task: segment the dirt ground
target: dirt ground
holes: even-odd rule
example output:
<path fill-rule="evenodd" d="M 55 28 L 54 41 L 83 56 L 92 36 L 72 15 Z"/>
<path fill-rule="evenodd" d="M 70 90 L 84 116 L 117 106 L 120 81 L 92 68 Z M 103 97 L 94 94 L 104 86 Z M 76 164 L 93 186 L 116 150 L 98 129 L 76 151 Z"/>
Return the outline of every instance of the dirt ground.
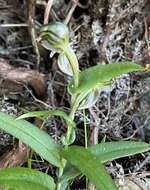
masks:
<path fill-rule="evenodd" d="M 50 52 L 45 49 L 36 40 L 39 34 L 40 27 L 48 21 L 47 16 L 49 15 L 49 21 L 67 21 L 70 32 L 70 42 L 78 58 L 81 70 L 97 64 L 107 64 L 126 60 L 133 61 L 142 65 L 150 64 L 150 0 L 79 0 L 60 0 L 54 1 L 49 13 L 46 0 L 0 0 L 0 110 L 16 116 L 28 111 L 43 110 L 50 108 L 61 108 L 67 111 L 70 105 L 70 99 L 66 89 L 69 79 L 59 69 L 57 65 L 57 55 L 50 57 Z M 95 106 L 86 111 L 86 118 L 88 129 L 88 143 L 95 144 L 101 141 L 105 136 L 108 141 L 129 139 L 150 142 L 150 73 L 134 73 L 121 76 L 110 88 L 102 89 L 98 100 Z M 131 176 L 136 173 L 148 173 L 150 166 L 150 155 L 148 151 L 147 153 L 135 156 L 129 158 L 119 159 L 107 164 L 108 169 L 113 176 L 118 177 L 126 175 Z M 24 155 L 20 154 L 17 141 L 11 136 L 0 130 L 0 168 L 25 164 L 26 150 Z M 67 130 L 59 118 L 51 118 L 44 121 L 44 129 L 59 143 L 61 134 Z M 77 138 L 74 144 L 84 145 L 84 115 L 82 111 L 76 112 L 77 132 Z M 46 170 L 53 175 L 55 170 L 45 162 L 41 164 L 34 161 L 32 166 L 44 171 Z M 71 189 L 80 189 L 84 188 L 83 179 L 77 180 Z M 33 118 L 32 122 L 39 126 L 41 125 L 41 121 Z M 33 155 L 34 159 L 39 159 L 37 155 Z M 22 144 L 22 150 L 26 149 Z M 12 160 L 12 154 L 16 160 Z"/>

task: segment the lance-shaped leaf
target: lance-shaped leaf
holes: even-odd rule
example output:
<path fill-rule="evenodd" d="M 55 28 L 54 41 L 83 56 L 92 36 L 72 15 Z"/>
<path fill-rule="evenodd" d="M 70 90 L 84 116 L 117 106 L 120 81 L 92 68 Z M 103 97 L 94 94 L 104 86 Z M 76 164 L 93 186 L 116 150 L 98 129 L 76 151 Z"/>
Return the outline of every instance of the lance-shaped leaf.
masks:
<path fill-rule="evenodd" d="M 58 116 L 64 119 L 68 126 L 71 126 L 73 129 L 76 125 L 72 119 L 71 121 L 71 118 L 64 112 L 60 110 L 51 110 L 49 111 L 41 111 L 29 112 L 18 117 L 16 120 L 23 119 L 31 117 L 39 117 L 37 118 L 52 116 Z"/>
<path fill-rule="evenodd" d="M 53 178 L 44 173 L 31 169 L 27 168 L 23 168 L 17 167 L 19 168 L 15 168 L 1 169 L 0 172 L 0 187 L 5 188 L 17 190 L 55 190 L 55 184 Z"/>
<path fill-rule="evenodd" d="M 0 129 L 2 129 L 7 132 L 19 139 L 30 147 L 37 153 L 46 160 L 50 163 L 58 167 L 61 167 L 60 155 L 59 150 L 60 149 L 58 145 L 55 144 L 50 136 L 46 133 L 37 127 L 30 123 L 24 120 L 15 120 L 15 118 L 5 113 L 1 112 L 0 113 Z"/>
<path fill-rule="evenodd" d="M 99 160 L 94 156 L 92 154 L 90 151 L 82 147 L 76 146 L 72 146 L 62 151 L 62 156 L 69 162 L 79 170 L 81 171 L 81 173 L 87 176 L 91 182 L 93 182 L 99 190 L 117 190 L 117 189 L 115 184 L 106 170 Z"/>
<path fill-rule="evenodd" d="M 130 156 L 135 154 L 144 152 L 149 150 L 150 148 L 149 144 L 143 142 L 127 141 L 120 141 L 116 142 L 109 142 L 93 145 L 90 147 L 88 147 L 88 149 L 92 154 L 95 158 L 96 155 L 98 161 L 102 163 L 116 159 L 127 156 Z M 62 177 L 61 176 L 61 180 L 63 183 L 67 183 L 67 181 L 69 181 L 82 174 L 81 173 L 78 169 L 77 169 L 74 167 L 72 167 L 68 164 L 64 171 L 64 173 Z"/>
<path fill-rule="evenodd" d="M 72 82 L 69 87 L 69 92 L 72 94 L 78 94 L 88 92 L 96 88 L 99 88 L 106 85 L 109 81 L 115 78 L 120 76 L 120 75 L 135 71 L 141 71 L 145 69 L 139 65 L 132 62 L 122 62 L 118 63 L 114 63 L 112 64 L 102 65 L 100 64 L 89 68 L 79 73 L 79 85 L 76 89 L 72 84 Z"/>
<path fill-rule="evenodd" d="M 75 139 L 75 129 L 74 129 L 76 126 L 75 122 L 64 112 L 60 110 L 51 110 L 49 111 L 41 111 L 29 112 L 18 117 L 17 120 L 20 119 L 22 119 L 32 117 L 37 117 L 41 118 L 42 117 L 55 116 L 59 116 L 64 119 L 68 127 L 70 127 L 72 130 L 72 132 L 69 140 L 66 139 L 66 136 L 63 135 L 61 138 L 63 145 L 69 145 L 73 143 Z"/>
<path fill-rule="evenodd" d="M 103 163 L 109 161 L 119 158 L 133 155 L 139 153 L 145 152 L 149 150 L 150 149 L 149 144 L 143 142 L 127 141 L 120 141 L 116 142 L 109 142 L 97 144 L 90 147 L 88 147 L 88 150 L 95 156 Z"/>

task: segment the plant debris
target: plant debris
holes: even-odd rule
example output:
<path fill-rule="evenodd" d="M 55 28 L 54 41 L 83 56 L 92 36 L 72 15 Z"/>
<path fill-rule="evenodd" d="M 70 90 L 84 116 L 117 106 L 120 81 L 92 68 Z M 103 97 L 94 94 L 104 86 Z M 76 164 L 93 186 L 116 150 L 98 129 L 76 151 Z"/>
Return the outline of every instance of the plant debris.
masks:
<path fill-rule="evenodd" d="M 22 94 L 24 91 L 24 86 L 26 85 L 32 88 L 38 97 L 42 99 L 46 98 L 47 94 L 46 89 L 46 82 L 44 79 L 44 75 L 43 75 L 36 71 L 25 68 L 19 67 L 20 68 L 15 68 L 7 63 L 7 61 L 1 58 L 0 61 L 0 81 L 1 97 L 2 95 L 13 94 Z"/>

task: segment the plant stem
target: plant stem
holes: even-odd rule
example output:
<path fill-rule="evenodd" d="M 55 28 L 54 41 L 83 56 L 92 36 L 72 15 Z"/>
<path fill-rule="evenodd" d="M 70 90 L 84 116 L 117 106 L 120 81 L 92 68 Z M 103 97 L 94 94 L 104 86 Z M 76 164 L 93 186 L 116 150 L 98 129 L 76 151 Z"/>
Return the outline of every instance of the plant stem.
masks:
<path fill-rule="evenodd" d="M 84 93 L 79 95 L 78 94 L 73 96 L 72 98 L 71 109 L 69 116 L 71 120 L 74 120 L 75 114 L 76 111 L 81 101 L 85 98 L 88 93 Z M 59 179 L 63 174 L 64 168 L 67 162 L 66 160 L 62 159 L 63 165 L 63 167 L 59 169 L 59 177 L 58 175 Z M 66 136 L 67 140 L 69 140 L 72 134 L 72 126 L 68 126 L 68 128 Z M 86 135 L 85 140 L 85 145 L 87 148 L 87 130 L 85 125 L 85 131 Z M 62 182 L 58 182 L 57 185 L 57 190 L 60 190 L 62 184 L 60 183 Z M 66 144 L 64 148 L 68 148 L 68 144 L 67 146 Z M 84 111 L 84 115 L 85 117 L 85 113 Z M 86 122 L 85 120 L 85 124 L 86 126 Z"/>
<path fill-rule="evenodd" d="M 77 58 L 74 52 L 70 46 L 67 46 L 67 48 L 64 48 L 64 52 L 70 63 L 73 73 L 74 87 L 77 88 L 79 83 L 79 67 Z M 69 116 L 71 120 L 74 120 L 76 110 L 77 110 L 79 103 L 78 97 L 75 95 L 76 96 L 72 96 L 71 110 Z M 63 165 L 63 167 L 59 169 L 59 174 L 58 178 L 60 179 L 60 178 L 63 174 L 64 169 L 67 162 L 65 159 L 62 159 Z M 68 128 L 66 136 L 67 142 L 71 138 L 72 132 L 72 126 L 68 126 Z M 61 186 L 62 185 L 60 181 L 57 184 L 57 190 L 60 190 Z M 68 148 L 68 144 L 67 146 L 66 144 L 64 148 Z"/>
<path fill-rule="evenodd" d="M 73 98 L 74 101 L 71 106 L 71 111 L 69 115 L 69 117 L 73 120 L 74 120 L 76 109 L 77 111 L 77 106 L 75 102 L 76 102 L 76 98 Z M 64 169 L 67 162 L 64 158 L 63 160 L 62 158 L 63 166 L 62 168 L 59 168 L 59 172 L 58 177 L 59 179 L 63 174 Z M 67 140 L 69 140 L 72 134 L 72 127 L 70 126 L 68 126 L 68 128 L 66 136 Z M 58 181 L 56 190 L 60 190 L 62 184 L 63 183 L 59 182 Z M 65 147 L 67 150 L 68 146 L 69 145 L 65 145 L 64 149 Z"/>
<path fill-rule="evenodd" d="M 77 58 L 73 50 L 70 46 L 67 46 L 64 50 L 64 52 L 70 63 L 73 73 L 74 80 L 74 84 L 75 88 L 77 88 L 79 83 L 79 66 Z"/>
<path fill-rule="evenodd" d="M 65 159 L 62 159 L 63 167 L 61 168 L 59 168 L 58 178 L 60 178 L 63 174 L 64 168 L 67 162 Z M 56 190 L 60 190 L 62 184 L 63 183 L 59 182 L 57 184 Z"/>
<path fill-rule="evenodd" d="M 87 133 L 87 129 L 86 120 L 85 109 L 83 110 L 84 120 L 84 127 L 85 141 L 85 147 L 87 150 L 88 144 L 88 140 Z"/>

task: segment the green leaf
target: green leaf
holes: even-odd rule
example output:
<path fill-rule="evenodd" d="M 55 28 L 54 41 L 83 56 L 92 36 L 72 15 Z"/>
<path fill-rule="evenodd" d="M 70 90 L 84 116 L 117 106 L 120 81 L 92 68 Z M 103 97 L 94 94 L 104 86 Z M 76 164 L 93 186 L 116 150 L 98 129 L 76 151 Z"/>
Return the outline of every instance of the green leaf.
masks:
<path fill-rule="evenodd" d="M 65 121 L 68 127 L 69 126 L 72 130 L 71 134 L 69 141 L 67 140 L 65 135 L 64 134 L 61 138 L 61 142 L 62 140 L 63 145 L 69 145 L 73 143 L 75 139 L 75 129 L 76 125 L 74 121 L 64 112 L 60 110 L 52 110 L 48 111 L 41 111 L 29 112 L 18 117 L 16 120 L 23 119 L 31 117 L 39 117 L 39 118 L 43 117 L 54 116 L 58 116 L 62 117 Z"/>
<path fill-rule="evenodd" d="M 61 184 L 66 184 L 70 183 L 67 181 L 70 181 L 77 177 L 77 176 L 81 174 L 81 172 L 74 167 L 69 163 L 67 163 L 64 169 L 64 171 L 62 177 L 60 178 Z M 61 185 L 63 186 L 65 185 Z"/>
<path fill-rule="evenodd" d="M 119 158 L 128 156 L 147 151 L 150 149 L 149 144 L 143 142 L 125 141 L 121 141 L 117 142 L 109 142 L 93 145 L 87 149 L 91 152 L 91 153 L 99 159 L 102 163 L 113 160 Z"/>
<path fill-rule="evenodd" d="M 17 190 L 55 190 L 55 184 L 53 178 L 44 173 L 31 169 L 25 168 L 21 168 L 17 167 L 19 168 L 15 168 L 1 169 L 0 172 L 0 187 L 12 189 Z"/>
<path fill-rule="evenodd" d="M 114 63 L 112 64 L 102 65 L 100 64 L 89 68 L 79 73 L 79 84 L 78 88 L 74 88 L 74 87 L 71 82 L 69 88 L 69 92 L 72 94 L 78 94 L 88 92 L 96 88 L 99 88 L 103 86 L 111 80 L 115 78 L 120 76 L 120 75 L 135 71 L 140 71 L 144 70 L 144 68 L 132 62 L 122 62 L 118 63 Z"/>
<path fill-rule="evenodd" d="M 15 118 L 5 113 L 1 112 L 0 113 L 0 129 L 2 129 L 7 132 L 19 139 L 24 143 L 30 146 L 33 150 L 50 163 L 58 167 L 61 167 L 60 154 L 59 149 L 60 149 L 58 145 L 55 144 L 50 136 L 46 133 L 37 127 L 30 123 L 24 120 L 15 120 Z"/>
<path fill-rule="evenodd" d="M 89 178 L 90 181 L 94 183 L 99 190 L 117 190 L 116 186 L 112 179 L 111 179 L 110 175 L 107 174 L 106 170 L 102 164 L 97 159 L 97 157 L 93 156 L 91 152 L 88 150 L 82 147 L 76 146 L 70 146 L 69 148 L 62 151 L 62 156 L 69 162 L 79 170 L 85 175 Z"/>
<path fill-rule="evenodd" d="M 67 167 L 65 167 L 63 174 L 60 179 L 59 182 L 60 180 L 61 185 L 60 190 L 66 190 L 67 186 L 72 183 L 72 180 L 73 182 L 75 178 L 80 175 L 80 176 L 82 175 L 80 171 L 75 167 L 68 162 L 67 163 Z"/>
<path fill-rule="evenodd" d="M 67 124 L 67 125 L 73 127 L 71 128 L 75 128 L 76 126 L 76 125 L 72 119 L 71 121 L 71 118 L 64 112 L 60 110 L 51 110 L 49 111 L 41 111 L 29 112 L 18 117 L 16 120 L 23 119 L 31 117 L 37 117 L 41 118 L 42 117 L 55 116 L 59 116 L 63 118 Z"/>
<path fill-rule="evenodd" d="M 104 142 L 99 144 L 93 145 L 90 147 L 88 147 L 88 150 L 92 153 L 94 157 L 96 156 L 99 161 L 99 162 L 104 163 L 108 161 L 109 161 L 123 157 L 128 156 L 147 151 L 150 149 L 149 144 L 143 142 L 125 141 L 121 141 L 117 142 Z M 71 167 L 70 165 L 68 166 L 67 166 L 61 179 L 63 182 L 71 180 L 81 174 L 79 170 L 74 167 Z"/>

